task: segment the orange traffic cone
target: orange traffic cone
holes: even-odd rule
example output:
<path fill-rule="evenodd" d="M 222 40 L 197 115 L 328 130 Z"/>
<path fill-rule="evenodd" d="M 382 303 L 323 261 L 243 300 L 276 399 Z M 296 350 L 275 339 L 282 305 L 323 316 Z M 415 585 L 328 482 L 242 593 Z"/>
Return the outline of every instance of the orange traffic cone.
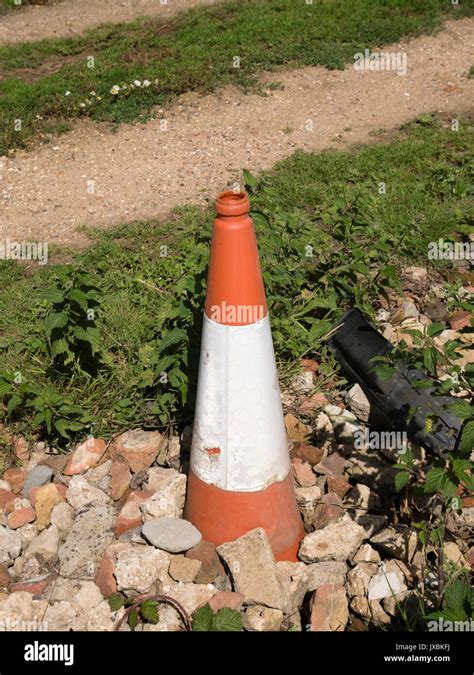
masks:
<path fill-rule="evenodd" d="M 269 320 L 254 228 L 249 214 L 250 204 L 245 193 L 224 192 L 218 198 L 216 205 L 218 216 L 214 222 L 203 327 L 198 387 L 185 516 L 200 530 L 204 538 L 216 545 L 232 540 L 257 527 L 264 527 L 277 560 L 295 560 L 300 541 L 304 533 L 301 519 L 296 503 Z"/>

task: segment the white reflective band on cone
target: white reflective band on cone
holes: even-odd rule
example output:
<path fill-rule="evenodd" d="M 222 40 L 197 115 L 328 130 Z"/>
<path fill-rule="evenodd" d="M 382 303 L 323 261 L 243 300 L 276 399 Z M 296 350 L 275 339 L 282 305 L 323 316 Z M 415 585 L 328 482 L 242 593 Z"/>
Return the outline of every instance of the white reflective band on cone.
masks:
<path fill-rule="evenodd" d="M 258 491 L 277 481 L 283 480 L 289 472 L 290 464 L 286 432 L 283 418 L 278 377 L 274 356 L 269 317 L 255 323 L 243 326 L 228 326 L 217 323 L 204 316 L 198 387 L 191 459 L 191 467 L 196 476 L 205 482 L 229 491 Z"/>

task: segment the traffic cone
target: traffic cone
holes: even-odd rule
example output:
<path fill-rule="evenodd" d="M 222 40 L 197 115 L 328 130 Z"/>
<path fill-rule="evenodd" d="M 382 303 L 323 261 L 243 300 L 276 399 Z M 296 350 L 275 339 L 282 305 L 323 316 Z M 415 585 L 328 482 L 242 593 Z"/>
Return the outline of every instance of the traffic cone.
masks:
<path fill-rule="evenodd" d="M 269 320 L 254 228 L 249 214 L 250 204 L 245 193 L 224 192 L 218 197 L 212 238 L 203 326 L 198 386 L 185 515 L 202 533 L 203 538 L 217 545 L 235 539 L 257 527 L 264 527 L 277 560 L 295 560 L 304 530 L 296 502 Z"/>

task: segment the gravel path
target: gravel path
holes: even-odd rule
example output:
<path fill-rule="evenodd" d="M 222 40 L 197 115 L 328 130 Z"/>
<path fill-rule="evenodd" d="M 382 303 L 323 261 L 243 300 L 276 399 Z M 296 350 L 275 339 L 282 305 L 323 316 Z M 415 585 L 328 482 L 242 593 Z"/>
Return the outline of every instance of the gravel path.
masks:
<path fill-rule="evenodd" d="M 244 95 L 232 86 L 210 96 L 186 95 L 166 115 L 169 130 L 161 131 L 159 119 L 141 125 L 123 126 L 113 135 L 108 126 L 86 121 L 79 121 L 70 133 L 31 152 L 21 151 L 13 158 L 4 159 L 0 185 L 1 202 L 0 237 L 14 240 L 35 239 L 57 243 L 84 244 L 86 238 L 75 230 L 78 225 L 108 226 L 122 222 L 163 216 L 180 203 L 200 204 L 239 177 L 242 167 L 257 172 L 272 165 L 300 148 L 311 151 L 369 141 L 373 130 L 394 128 L 424 112 L 436 111 L 457 116 L 472 111 L 474 81 L 465 75 L 473 62 L 474 20 L 450 21 L 437 36 L 423 36 L 402 44 L 389 46 L 384 51 L 407 51 L 409 72 L 403 77 L 392 71 L 357 71 L 350 65 L 343 71 L 329 71 L 319 66 L 264 75 L 264 83 L 280 81 L 285 89 L 269 91 L 268 97 Z"/>
<path fill-rule="evenodd" d="M 12 11 L 0 18 L 0 44 L 10 44 L 18 42 L 33 41 L 45 38 L 64 37 L 70 37 L 82 34 L 86 29 L 108 22 L 116 23 L 124 21 L 130 21 L 141 16 L 158 16 L 166 18 L 180 11 L 189 9 L 198 5 L 212 5 L 218 0 L 168 0 L 168 5 L 161 4 L 159 0 L 66 0 L 55 4 L 43 6 L 39 5 L 31 5 L 19 10 Z"/>

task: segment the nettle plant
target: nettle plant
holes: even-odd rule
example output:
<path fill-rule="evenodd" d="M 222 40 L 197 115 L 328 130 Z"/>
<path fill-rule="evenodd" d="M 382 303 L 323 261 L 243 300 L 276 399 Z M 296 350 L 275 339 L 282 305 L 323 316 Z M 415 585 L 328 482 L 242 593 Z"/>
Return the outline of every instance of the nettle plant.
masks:
<path fill-rule="evenodd" d="M 63 370 L 71 370 L 75 368 L 88 372 L 95 372 L 99 364 L 101 355 L 100 340 L 100 331 L 98 325 L 98 315 L 100 292 L 91 275 L 79 269 L 63 265 L 55 268 L 55 286 L 46 293 L 44 298 L 47 308 L 44 320 L 44 331 L 48 341 L 48 345 L 52 364 Z"/>
<path fill-rule="evenodd" d="M 31 371 L 27 374 L 19 370 L 12 372 L 6 370 L 0 371 L 0 398 L 5 410 L 5 416 L 9 423 L 22 423 L 34 434 L 39 433 L 49 441 L 60 440 L 67 441 L 80 432 L 85 432 L 91 425 L 91 415 L 81 406 L 75 403 L 67 392 L 67 383 L 63 378 L 82 373 L 95 374 L 100 363 L 101 353 L 97 311 L 99 306 L 99 291 L 90 275 L 71 266 L 60 266 L 55 269 L 53 286 L 43 293 L 39 309 L 40 328 L 25 346 L 37 361 L 46 354 L 50 361 L 48 381 L 34 380 Z"/>
<path fill-rule="evenodd" d="M 420 466 L 411 450 L 407 449 L 399 453 L 395 483 L 398 492 L 403 492 L 413 525 L 418 531 L 426 562 L 426 570 L 436 578 L 434 595 L 426 593 L 423 586 L 422 612 L 426 621 L 442 617 L 446 620 L 468 620 L 474 611 L 474 595 L 470 586 L 468 573 L 445 559 L 444 548 L 448 518 L 463 511 L 463 499 L 474 493 L 474 463 L 470 457 L 474 444 L 474 409 L 470 402 L 462 396 L 472 391 L 474 368 L 467 365 L 463 371 L 456 362 L 457 350 L 463 345 L 459 339 L 446 341 L 442 353 L 434 340 L 446 327 L 441 324 L 431 324 L 424 333 L 418 330 L 408 331 L 413 337 L 414 349 L 408 351 L 403 341 L 386 357 L 379 361 L 375 369 L 380 377 L 390 378 L 394 371 L 396 361 L 402 359 L 412 367 L 425 370 L 428 375 L 426 379 L 411 383 L 414 387 L 430 388 L 434 395 L 458 394 L 459 399 L 447 404 L 447 409 L 461 420 L 463 424 L 460 437 L 455 450 L 432 460 L 426 466 Z M 427 433 L 437 423 L 436 419 L 428 418 L 426 424 Z M 433 566 L 428 555 L 430 551 L 436 553 L 436 562 Z M 425 507 L 419 508 L 424 501 Z"/>
<path fill-rule="evenodd" d="M 78 432 L 82 432 L 89 428 L 91 423 L 91 417 L 81 406 L 74 404 L 68 396 L 57 390 L 55 386 L 50 383 L 42 385 L 33 383 L 28 380 L 23 380 L 20 372 L 10 373 L 6 371 L 0 371 L 0 401 L 4 402 L 6 418 L 12 424 L 22 419 L 33 432 L 44 431 L 44 436 L 49 440 L 61 439 L 68 440 Z"/>
<path fill-rule="evenodd" d="M 240 632 L 243 628 L 242 618 L 239 612 L 230 608 L 221 608 L 215 614 L 208 603 L 194 612 L 191 619 L 181 604 L 172 597 L 165 595 L 142 595 L 127 597 L 120 593 L 116 593 L 109 598 L 109 605 L 114 612 L 123 608 L 122 616 L 117 623 L 115 628 L 117 632 L 126 621 L 131 631 L 135 631 L 141 624 L 147 624 L 157 625 L 160 621 L 159 604 L 167 604 L 172 606 L 178 614 L 186 631 L 201 632 Z"/>

